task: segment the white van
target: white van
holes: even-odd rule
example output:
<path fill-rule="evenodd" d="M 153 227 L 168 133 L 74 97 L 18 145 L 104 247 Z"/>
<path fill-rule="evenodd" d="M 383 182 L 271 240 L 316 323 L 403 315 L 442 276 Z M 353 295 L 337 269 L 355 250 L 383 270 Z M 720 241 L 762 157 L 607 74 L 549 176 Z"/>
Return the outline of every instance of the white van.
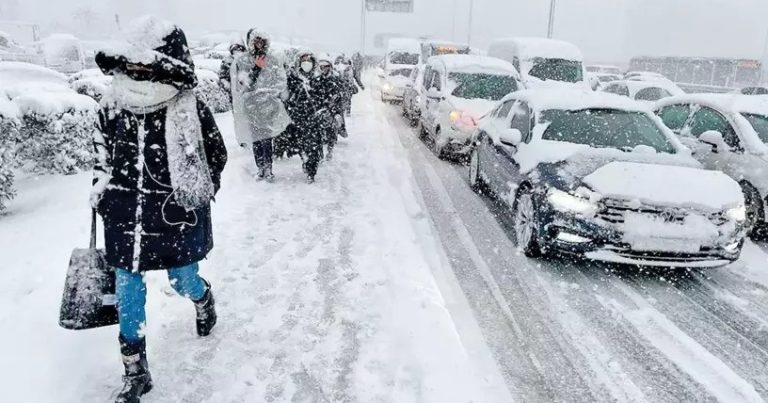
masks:
<path fill-rule="evenodd" d="M 417 39 L 399 38 L 394 38 L 389 40 L 387 53 L 382 65 L 378 73 L 379 81 L 378 85 L 381 95 L 382 102 L 393 101 L 402 101 L 405 89 L 408 83 L 408 79 L 415 67 L 421 64 L 422 60 L 421 55 L 421 44 Z"/>
<path fill-rule="evenodd" d="M 580 50 L 573 44 L 562 41 L 543 38 L 510 38 L 496 40 L 490 45 L 488 56 L 498 58 L 512 63 L 521 75 L 524 84 L 528 88 L 552 84 L 591 89 L 584 66 L 584 59 Z"/>

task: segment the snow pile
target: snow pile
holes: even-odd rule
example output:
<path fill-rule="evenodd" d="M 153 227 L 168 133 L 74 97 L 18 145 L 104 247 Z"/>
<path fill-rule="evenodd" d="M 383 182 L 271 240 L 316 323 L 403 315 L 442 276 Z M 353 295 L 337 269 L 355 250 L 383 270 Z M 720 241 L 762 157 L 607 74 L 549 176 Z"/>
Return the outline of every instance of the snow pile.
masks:
<path fill-rule="evenodd" d="M 101 76 L 83 78 L 75 81 L 70 84 L 70 88 L 79 94 L 87 96 L 99 103 L 109 89 L 114 77 L 101 75 Z"/>
<path fill-rule="evenodd" d="M 14 150 L 19 137 L 18 129 L 20 125 L 19 114 L 18 110 L 13 103 L 0 96 L 0 213 L 5 209 L 5 202 L 11 199 L 15 196 L 15 191 L 13 187 L 14 175 L 12 168 L 14 160 Z"/>
<path fill-rule="evenodd" d="M 16 165 L 28 171 L 39 173 L 59 173 L 70 174 L 89 167 L 92 161 L 91 148 L 92 135 L 96 126 L 98 105 L 93 99 L 73 92 L 47 92 L 19 96 L 12 101 L 19 109 L 23 117 L 23 125 L 21 129 L 15 157 Z"/>
<path fill-rule="evenodd" d="M 196 68 L 211 71 L 218 74 L 221 68 L 222 60 L 203 57 L 199 56 L 195 56 L 193 59 Z"/>
<path fill-rule="evenodd" d="M 203 69 L 199 69 L 195 71 L 198 78 L 198 85 L 195 89 L 195 92 L 199 99 L 205 102 L 214 113 L 221 113 L 230 111 L 232 107 L 229 96 L 221 87 L 219 83 L 218 75 L 211 71 Z"/>

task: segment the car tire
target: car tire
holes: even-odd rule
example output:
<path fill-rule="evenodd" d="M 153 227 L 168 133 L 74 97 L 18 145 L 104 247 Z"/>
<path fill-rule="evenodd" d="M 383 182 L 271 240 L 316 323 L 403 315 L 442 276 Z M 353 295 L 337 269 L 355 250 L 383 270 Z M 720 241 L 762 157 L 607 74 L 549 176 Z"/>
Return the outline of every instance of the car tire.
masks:
<path fill-rule="evenodd" d="M 423 141 L 427 141 L 426 140 L 429 136 L 429 134 L 423 124 L 424 123 L 420 121 L 419 124 L 419 130 L 418 128 L 419 134 L 419 139 Z"/>
<path fill-rule="evenodd" d="M 475 192 L 482 195 L 488 195 L 488 188 L 487 184 L 483 178 L 481 172 L 481 165 L 478 151 L 476 147 L 470 152 L 469 171 L 469 181 L 471 189 Z"/>
<path fill-rule="evenodd" d="M 440 135 L 440 131 L 439 127 L 435 130 L 435 134 L 432 138 L 432 149 L 434 153 L 438 158 L 442 160 L 446 159 L 446 155 L 444 151 L 444 147 L 439 145 L 438 139 Z"/>
<path fill-rule="evenodd" d="M 515 234 L 515 240 L 519 249 L 523 252 L 526 257 L 533 258 L 541 257 L 543 255 L 538 234 L 539 225 L 536 213 L 537 209 L 531 189 L 524 188 L 518 194 L 513 207 L 513 214 Z"/>

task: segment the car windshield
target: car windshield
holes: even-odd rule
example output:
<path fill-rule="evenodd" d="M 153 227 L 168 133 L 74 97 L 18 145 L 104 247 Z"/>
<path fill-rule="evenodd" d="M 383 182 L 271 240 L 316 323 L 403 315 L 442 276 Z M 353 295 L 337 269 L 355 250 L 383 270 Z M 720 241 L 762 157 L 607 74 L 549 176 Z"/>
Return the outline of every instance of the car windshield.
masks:
<path fill-rule="evenodd" d="M 456 88 L 453 90 L 452 95 L 459 98 L 470 99 L 483 99 L 495 101 L 501 100 L 505 96 L 517 90 L 517 84 L 515 79 L 510 76 L 486 74 L 450 73 L 448 79 L 456 83 Z"/>
<path fill-rule="evenodd" d="M 390 55 L 389 61 L 391 64 L 412 65 L 417 65 L 419 62 L 419 56 L 418 54 L 403 52 L 392 52 Z"/>
<path fill-rule="evenodd" d="M 657 101 L 672 95 L 664 89 L 656 87 L 652 87 L 650 88 L 646 88 L 638 92 L 635 99 L 639 101 Z"/>
<path fill-rule="evenodd" d="M 528 75 L 544 80 L 550 80 L 575 83 L 583 80 L 583 70 L 581 62 L 559 59 L 536 59 L 534 62 L 534 67 L 529 71 Z"/>
<path fill-rule="evenodd" d="M 743 115 L 749 122 L 763 143 L 768 144 L 768 116 L 764 115 L 754 114 L 749 114 L 745 113 L 741 115 Z"/>
<path fill-rule="evenodd" d="M 389 76 L 393 77 L 400 76 L 406 77 L 410 77 L 411 73 L 412 73 L 412 69 L 397 69 L 389 72 Z"/>
<path fill-rule="evenodd" d="M 613 148 L 625 151 L 631 151 L 640 146 L 650 146 L 658 152 L 675 154 L 676 150 L 659 127 L 645 113 L 619 110 L 615 109 L 585 109 L 576 111 L 556 110 L 545 111 L 542 115 L 541 121 L 549 124 L 542 137 L 545 140 L 582 144 L 597 148 Z"/>

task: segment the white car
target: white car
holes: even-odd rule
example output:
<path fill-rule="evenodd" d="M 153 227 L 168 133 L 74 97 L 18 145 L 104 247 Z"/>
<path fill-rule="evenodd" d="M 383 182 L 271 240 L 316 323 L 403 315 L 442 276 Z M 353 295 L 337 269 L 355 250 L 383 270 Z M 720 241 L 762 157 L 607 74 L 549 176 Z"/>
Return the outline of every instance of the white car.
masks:
<path fill-rule="evenodd" d="M 522 88 L 518 72 L 512 64 L 496 58 L 465 55 L 444 55 L 431 58 L 425 69 L 422 91 L 420 98 L 422 103 L 420 121 L 422 138 L 431 138 L 435 153 L 440 157 L 451 155 L 466 155 L 470 150 L 470 142 L 477 125 L 477 121 L 494 108 L 497 102 L 510 93 Z"/>
<path fill-rule="evenodd" d="M 768 137 L 768 97 L 724 94 L 697 94 L 667 98 L 658 103 L 655 110 L 666 126 L 679 135 L 681 141 L 694 151 L 694 155 L 706 168 L 724 172 L 740 184 L 745 196 L 749 223 L 754 229 L 752 234 L 761 235 L 768 229 L 766 222 L 766 199 L 768 195 Z"/>
<path fill-rule="evenodd" d="M 597 91 L 604 88 L 608 83 L 621 80 L 620 76 L 615 74 L 601 73 L 589 73 L 588 71 L 587 75 L 591 88 L 595 91 Z"/>
<path fill-rule="evenodd" d="M 385 68 L 380 70 L 379 75 L 379 85 L 382 102 L 398 102 L 402 101 L 411 75 L 416 66 L 402 65 L 389 65 Z"/>
<path fill-rule="evenodd" d="M 627 97 L 642 103 L 652 108 L 658 100 L 676 95 L 680 95 L 683 91 L 677 91 L 680 89 L 663 82 L 641 81 L 625 80 L 623 81 L 617 81 L 606 84 L 602 90 L 604 92 Z"/>
<path fill-rule="evenodd" d="M 583 62 L 584 58 L 579 48 L 568 42 L 543 38 L 511 38 L 495 40 L 489 47 L 488 56 L 495 57 L 512 63 L 519 73 L 526 88 L 557 86 L 561 88 L 572 88 L 584 89 L 591 88 Z"/>
<path fill-rule="evenodd" d="M 581 256 L 594 260 L 645 266 L 672 267 L 716 267 L 726 265 L 738 259 L 746 234 L 744 199 L 737 183 L 723 173 L 704 170 L 677 138 L 644 106 L 626 98 L 592 91 L 537 90 L 522 91 L 509 95 L 480 123 L 470 161 L 470 183 L 474 189 L 495 196 L 511 210 L 518 247 L 530 258 L 555 252 Z"/>

